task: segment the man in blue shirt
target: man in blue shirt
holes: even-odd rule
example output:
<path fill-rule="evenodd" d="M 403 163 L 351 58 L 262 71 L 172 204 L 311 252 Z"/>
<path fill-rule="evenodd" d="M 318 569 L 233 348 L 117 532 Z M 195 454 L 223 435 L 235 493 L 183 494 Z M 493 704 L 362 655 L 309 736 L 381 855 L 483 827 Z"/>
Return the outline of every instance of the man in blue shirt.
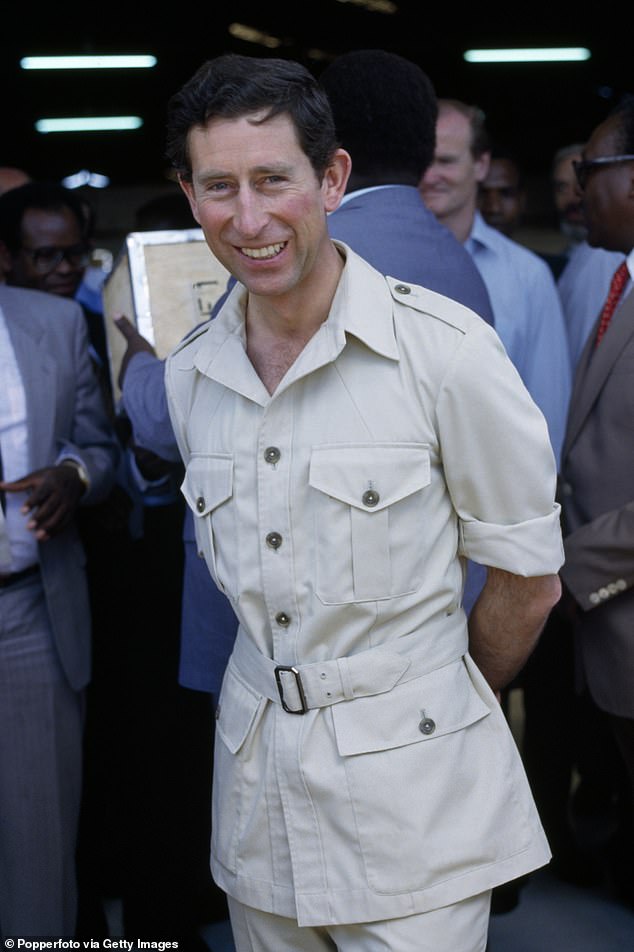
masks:
<path fill-rule="evenodd" d="M 487 225 L 477 209 L 480 185 L 489 171 L 491 153 L 483 113 L 476 107 L 454 100 L 439 100 L 435 158 L 419 184 L 425 203 L 466 248 L 485 281 L 493 307 L 495 328 L 524 383 L 547 421 L 553 450 L 559 467 L 571 389 L 571 368 L 567 336 L 561 304 L 551 269 L 540 256 Z M 557 631 L 549 629 L 548 624 L 533 655 L 515 684 L 523 687 L 525 714 L 523 756 L 554 856 L 553 865 L 558 869 L 581 868 L 566 822 L 572 752 L 570 736 L 566 732 L 565 708 L 573 706 L 571 657 Z M 469 561 L 464 597 L 465 610 L 470 611 L 485 581 L 486 568 Z M 510 900 L 510 895 L 497 895 L 500 912 Z"/>
<path fill-rule="evenodd" d="M 493 306 L 494 326 L 531 395 L 546 418 L 555 455 L 558 462 L 564 433 L 571 385 L 571 371 L 563 316 L 553 277 L 547 265 L 534 253 L 487 225 L 477 210 L 479 184 L 486 178 L 490 161 L 490 149 L 482 115 L 478 109 L 453 100 L 440 100 L 436 132 L 437 140 L 434 160 L 422 178 L 420 186 L 424 202 L 466 248 L 483 278 Z"/>

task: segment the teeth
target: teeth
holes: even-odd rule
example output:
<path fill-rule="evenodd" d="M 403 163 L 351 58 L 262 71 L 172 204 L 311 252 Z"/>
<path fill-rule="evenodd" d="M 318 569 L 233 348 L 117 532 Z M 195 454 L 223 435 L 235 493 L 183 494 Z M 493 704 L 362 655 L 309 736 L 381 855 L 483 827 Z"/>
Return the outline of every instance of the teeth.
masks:
<path fill-rule="evenodd" d="M 279 253 L 285 245 L 287 243 L 283 242 L 259 248 L 241 248 L 242 253 L 249 257 L 258 259 L 272 257 Z"/>

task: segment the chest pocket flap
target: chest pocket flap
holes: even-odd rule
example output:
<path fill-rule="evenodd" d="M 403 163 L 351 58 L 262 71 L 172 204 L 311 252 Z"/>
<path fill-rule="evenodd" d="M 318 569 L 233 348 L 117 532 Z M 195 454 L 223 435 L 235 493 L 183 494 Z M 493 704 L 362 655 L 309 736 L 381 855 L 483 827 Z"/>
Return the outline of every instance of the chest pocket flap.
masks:
<path fill-rule="evenodd" d="M 187 466 L 183 483 L 181 488 L 187 502 L 195 515 L 199 517 L 207 516 L 222 503 L 231 497 L 233 489 L 233 457 L 229 455 L 197 455 L 191 457 Z"/>
<path fill-rule="evenodd" d="M 419 541 L 424 522 L 424 491 L 431 479 L 430 452 L 427 443 L 368 443 L 364 444 L 329 444 L 312 447 L 309 474 L 309 484 L 315 491 L 315 530 L 316 588 L 318 596 L 324 603 L 339 603 L 395 597 L 416 590 L 422 582 L 424 548 Z"/>
<path fill-rule="evenodd" d="M 424 444 L 375 443 L 350 445 L 327 445 L 313 448 L 311 456 L 309 482 L 312 487 L 342 502 L 365 511 L 380 511 L 426 486 L 430 481 L 429 448 Z"/>

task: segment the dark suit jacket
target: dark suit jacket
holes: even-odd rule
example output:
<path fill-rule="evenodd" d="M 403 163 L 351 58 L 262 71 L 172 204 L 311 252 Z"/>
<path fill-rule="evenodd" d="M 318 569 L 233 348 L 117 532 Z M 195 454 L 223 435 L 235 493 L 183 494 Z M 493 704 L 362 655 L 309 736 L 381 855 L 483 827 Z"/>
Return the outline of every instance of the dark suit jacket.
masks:
<path fill-rule="evenodd" d="M 574 382 L 562 459 L 561 499 L 563 508 L 566 562 L 561 571 L 562 578 L 583 610 L 577 626 L 578 644 L 585 678 L 595 702 L 603 709 L 619 716 L 634 718 L 634 294 L 630 292 L 618 308 L 598 348 L 594 347 L 596 325 L 581 356 Z"/>
<path fill-rule="evenodd" d="M 428 288 L 458 301 L 476 312 L 489 323 L 493 325 L 493 315 L 486 287 L 470 255 L 450 231 L 442 225 L 424 204 L 417 189 L 409 186 L 386 186 L 351 194 L 328 218 L 328 229 L 331 237 L 343 241 L 383 274 Z"/>
<path fill-rule="evenodd" d="M 107 421 L 98 385 L 89 357 L 84 317 L 78 304 L 53 295 L 0 285 L 0 305 L 6 321 L 25 391 L 27 410 L 29 472 L 52 465 L 63 455 L 80 458 L 90 476 L 90 489 L 82 498 L 82 504 L 90 504 L 104 498 L 113 483 L 117 452 L 113 434 Z M 72 525 L 38 547 L 45 595 L 60 661 L 70 684 L 76 691 L 86 685 L 90 674 L 90 615 L 84 567 L 85 557 L 76 527 Z"/>

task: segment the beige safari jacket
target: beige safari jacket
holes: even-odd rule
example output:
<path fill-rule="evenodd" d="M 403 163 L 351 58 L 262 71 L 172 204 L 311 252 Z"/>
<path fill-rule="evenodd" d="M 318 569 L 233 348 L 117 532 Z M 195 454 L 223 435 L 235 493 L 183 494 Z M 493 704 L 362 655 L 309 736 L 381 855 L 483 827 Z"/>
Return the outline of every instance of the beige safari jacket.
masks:
<path fill-rule="evenodd" d="M 187 472 L 182 489 L 195 517 L 199 549 L 219 587 L 229 596 L 241 624 L 220 697 L 214 777 L 212 871 L 220 886 L 244 903 L 313 925 L 377 920 L 417 913 L 461 900 L 547 863 L 549 852 L 516 748 L 499 705 L 468 654 L 466 617 L 461 607 L 464 556 L 526 577 L 558 572 L 563 556 L 555 494 L 555 466 L 545 423 L 491 328 L 466 308 L 436 293 L 382 276 L 340 242 L 346 263 L 328 318 L 270 396 L 245 354 L 244 288 L 237 285 L 218 317 L 178 348 L 167 361 L 166 380 L 171 416 Z"/>

